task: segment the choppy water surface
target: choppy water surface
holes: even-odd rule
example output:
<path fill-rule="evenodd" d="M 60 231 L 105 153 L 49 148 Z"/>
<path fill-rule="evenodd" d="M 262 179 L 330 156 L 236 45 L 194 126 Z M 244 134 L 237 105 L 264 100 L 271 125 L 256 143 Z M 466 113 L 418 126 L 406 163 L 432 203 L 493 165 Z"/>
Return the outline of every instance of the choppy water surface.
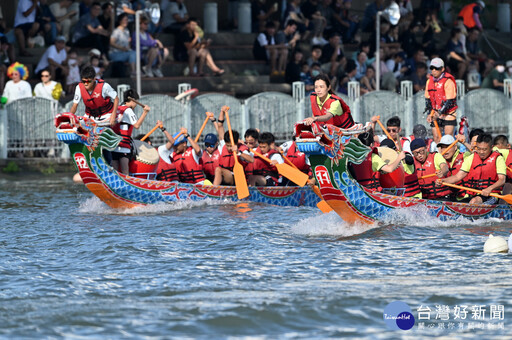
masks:
<path fill-rule="evenodd" d="M 511 334 L 512 304 L 511 274 L 512 254 L 483 254 L 483 245 L 489 232 L 508 238 L 512 228 L 512 223 L 498 221 L 443 223 L 430 220 L 417 211 L 400 213 L 384 225 L 366 226 L 348 226 L 333 213 L 323 215 L 313 208 L 282 208 L 259 204 L 235 205 L 216 201 L 147 207 L 130 211 L 113 211 L 91 195 L 84 187 L 73 184 L 68 175 L 61 178 L 0 179 L 0 208 L 2 227 L 0 234 L 0 338 L 64 337 L 69 338 L 165 338 L 174 337 L 209 338 L 235 337 L 300 338 L 348 337 L 373 339 L 430 337 L 443 335 L 458 338 L 504 338 Z M 382 313 L 388 304 L 398 300 L 408 303 L 417 323 L 410 331 L 388 329 Z M 464 304 L 468 306 L 466 320 L 455 319 L 453 311 Z M 472 306 L 480 306 L 486 313 L 472 313 Z M 439 311 L 449 309 L 448 318 Z M 425 309 L 431 309 L 427 320 Z"/>

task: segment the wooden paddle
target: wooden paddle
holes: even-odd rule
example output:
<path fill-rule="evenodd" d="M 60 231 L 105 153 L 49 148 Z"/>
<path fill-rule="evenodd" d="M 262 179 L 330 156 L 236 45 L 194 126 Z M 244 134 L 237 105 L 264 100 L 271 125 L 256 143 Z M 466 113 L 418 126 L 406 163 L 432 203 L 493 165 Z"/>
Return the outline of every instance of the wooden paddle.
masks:
<path fill-rule="evenodd" d="M 379 119 L 377 119 L 377 122 L 388 138 L 394 142 L 397 149 L 398 150 L 402 150 L 399 147 L 398 142 L 393 139 L 389 133 L 386 128 L 382 123 L 380 120 L 380 115 L 379 117 L 378 115 Z"/>
<path fill-rule="evenodd" d="M 284 163 L 280 164 L 279 163 L 274 165 L 278 169 L 279 174 L 287 178 L 298 185 L 302 187 L 308 182 L 309 176 L 299 170 L 294 168 L 289 165 Z M 253 149 L 250 149 L 253 153 L 264 160 L 270 164 L 271 160 Z"/>
<path fill-rule="evenodd" d="M 322 197 L 319 189 L 318 186 L 314 185 L 313 184 L 312 188 L 315 193 L 321 200 L 318 204 L 317 202 L 317 207 L 324 213 L 328 213 L 333 210 L 328 204 Z"/>
<path fill-rule="evenodd" d="M 154 128 L 153 128 L 144 136 L 139 140 L 143 141 L 149 137 L 156 129 L 162 127 L 162 125 L 160 124 L 156 124 Z"/>
<path fill-rule="evenodd" d="M 127 99 L 132 101 L 136 103 L 136 104 L 141 106 L 142 107 L 146 106 L 144 105 L 138 101 L 133 98 L 128 96 Z"/>
<path fill-rule="evenodd" d="M 418 178 L 418 180 L 429 178 L 437 176 L 437 173 L 433 173 L 433 174 L 426 175 Z"/>
<path fill-rule="evenodd" d="M 442 134 L 438 124 L 437 119 L 434 118 L 435 111 L 436 110 L 432 109 L 431 114 L 431 118 L 434 124 L 434 126 L 439 137 L 439 140 L 442 136 Z"/>
<path fill-rule="evenodd" d="M 283 151 L 279 151 L 283 158 L 284 158 L 285 162 L 289 164 L 291 166 L 298 170 L 297 166 L 292 162 L 285 156 Z"/>
<path fill-rule="evenodd" d="M 239 199 L 245 198 L 249 196 L 249 191 L 243 167 L 239 162 L 238 157 L 235 151 L 233 151 L 233 154 L 235 162 L 233 170 L 237 194 Z M 230 138 L 233 145 L 237 145 L 237 141 L 234 140 L 230 122 L 228 111 L 229 111 L 229 106 L 225 113 L 226 117 L 225 118 L 227 122 L 229 133 Z"/>
<path fill-rule="evenodd" d="M 458 189 L 470 191 L 480 194 L 482 193 L 482 190 L 475 189 L 462 186 L 448 183 L 442 182 L 443 185 L 451 187 Z M 512 194 L 506 195 L 501 195 L 494 193 L 490 193 L 490 196 L 502 199 L 509 204 L 512 204 Z"/>
<path fill-rule="evenodd" d="M 206 112 L 206 117 L 195 139 L 193 140 L 197 143 L 208 121 L 210 117 L 212 117 L 214 114 L 211 112 Z"/>
<path fill-rule="evenodd" d="M 450 144 L 446 149 L 441 152 L 441 155 L 443 155 L 455 145 L 458 143 L 458 140 L 456 140 Z"/>

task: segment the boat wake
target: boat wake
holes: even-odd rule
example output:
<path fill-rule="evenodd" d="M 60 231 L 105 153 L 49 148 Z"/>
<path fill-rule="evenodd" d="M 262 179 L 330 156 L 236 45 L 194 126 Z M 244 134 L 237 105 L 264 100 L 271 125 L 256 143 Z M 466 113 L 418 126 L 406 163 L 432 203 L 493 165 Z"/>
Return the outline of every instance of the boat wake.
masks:
<path fill-rule="evenodd" d="M 112 209 L 98 198 L 94 196 L 87 199 L 81 202 L 78 211 L 81 213 L 103 215 L 148 215 L 173 211 L 193 209 L 197 207 L 225 205 L 236 204 L 236 202 L 226 200 L 210 199 L 206 199 L 198 201 L 186 200 L 182 200 L 170 203 L 161 203 L 127 209 Z"/>
<path fill-rule="evenodd" d="M 335 212 L 331 211 L 330 213 L 312 216 L 302 220 L 291 227 L 292 232 L 296 234 L 310 236 L 330 236 L 347 237 L 360 234 L 372 229 L 373 229 L 379 226 L 375 223 L 370 225 L 366 224 L 358 224 L 360 223 L 353 224 L 347 223 L 340 218 Z"/>

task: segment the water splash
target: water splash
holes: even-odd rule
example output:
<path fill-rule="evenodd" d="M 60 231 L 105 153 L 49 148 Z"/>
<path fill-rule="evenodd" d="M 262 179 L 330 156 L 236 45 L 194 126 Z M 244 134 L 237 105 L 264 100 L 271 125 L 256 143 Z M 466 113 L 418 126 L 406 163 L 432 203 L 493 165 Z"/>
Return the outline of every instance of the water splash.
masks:
<path fill-rule="evenodd" d="M 360 234 L 377 227 L 377 224 L 370 224 L 372 225 L 358 223 L 352 224 L 343 221 L 334 211 L 324 214 L 312 216 L 302 220 L 291 227 L 292 232 L 296 234 L 311 236 L 341 236 L 346 237 Z"/>

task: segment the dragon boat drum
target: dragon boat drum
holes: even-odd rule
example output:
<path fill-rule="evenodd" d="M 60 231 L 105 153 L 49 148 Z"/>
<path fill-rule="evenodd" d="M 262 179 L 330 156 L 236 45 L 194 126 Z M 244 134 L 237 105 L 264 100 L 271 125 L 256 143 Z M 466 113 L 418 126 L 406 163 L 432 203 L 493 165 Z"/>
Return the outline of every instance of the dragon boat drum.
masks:
<path fill-rule="evenodd" d="M 159 161 L 159 155 L 157 149 L 153 147 L 149 144 L 145 142 L 138 140 L 133 140 L 135 152 L 135 158 L 130 161 L 129 167 L 129 171 L 131 176 L 140 178 L 149 179 L 156 179 L 156 173 Z"/>
<path fill-rule="evenodd" d="M 384 174 L 381 173 L 379 177 L 380 183 L 382 188 L 404 188 L 405 173 L 402 164 L 397 169 L 390 173 Z M 378 147 L 378 154 L 383 160 L 386 164 L 392 163 L 398 156 L 397 152 L 392 149 L 385 147 Z"/>

